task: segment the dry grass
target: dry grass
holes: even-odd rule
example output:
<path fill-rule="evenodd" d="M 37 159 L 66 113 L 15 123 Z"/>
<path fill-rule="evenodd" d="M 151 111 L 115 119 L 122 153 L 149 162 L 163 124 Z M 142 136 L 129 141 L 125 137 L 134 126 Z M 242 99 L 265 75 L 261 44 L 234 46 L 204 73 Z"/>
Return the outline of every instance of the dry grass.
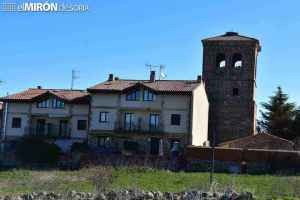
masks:
<path fill-rule="evenodd" d="M 53 170 L 47 171 L 25 170 L 18 170 L 4 171 L 0 172 L 0 195 L 25 193 L 35 191 L 46 191 L 65 192 L 73 190 L 85 192 L 91 192 L 104 191 L 108 189 L 134 188 L 139 189 L 154 191 L 158 190 L 164 192 L 166 191 L 175 192 L 195 189 L 208 191 L 208 190 L 221 192 L 230 189 L 240 192 L 244 191 L 248 191 L 252 192 L 260 199 L 272 198 L 276 197 L 281 198 L 293 198 L 300 197 L 300 176 L 282 176 L 260 175 L 245 175 L 215 174 L 215 184 L 211 188 L 209 184 L 209 173 L 183 173 L 185 172 L 176 173 L 159 170 L 153 170 L 141 168 L 111 168 L 95 167 L 93 168 L 87 168 L 76 171 L 63 171 Z"/>

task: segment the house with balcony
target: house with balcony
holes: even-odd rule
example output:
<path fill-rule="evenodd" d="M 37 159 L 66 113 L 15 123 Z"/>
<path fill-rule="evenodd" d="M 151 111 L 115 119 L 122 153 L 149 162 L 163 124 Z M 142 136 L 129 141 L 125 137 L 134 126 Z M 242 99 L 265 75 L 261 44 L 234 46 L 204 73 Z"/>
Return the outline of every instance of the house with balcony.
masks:
<path fill-rule="evenodd" d="M 87 89 L 90 94 L 89 133 L 89 143 L 100 148 L 110 148 L 125 153 L 131 153 L 157 155 L 163 155 L 170 151 L 174 144 L 181 146 L 192 145 L 200 146 L 207 144 L 208 118 L 209 105 L 205 90 L 204 84 L 200 76 L 195 80 L 155 80 L 155 71 L 151 71 L 150 79 L 146 80 L 130 80 L 120 79 L 110 74 L 108 80 Z"/>
<path fill-rule="evenodd" d="M 86 91 L 76 90 L 54 89 L 42 89 L 40 86 L 36 88 L 31 88 L 27 90 L 1 98 L 3 102 L 3 108 L 8 112 L 2 115 L 4 119 L 2 125 L 2 138 L 6 140 L 13 140 L 26 135 L 33 135 L 59 139 L 65 139 L 84 140 L 87 138 L 88 126 L 89 102 L 89 96 Z"/>

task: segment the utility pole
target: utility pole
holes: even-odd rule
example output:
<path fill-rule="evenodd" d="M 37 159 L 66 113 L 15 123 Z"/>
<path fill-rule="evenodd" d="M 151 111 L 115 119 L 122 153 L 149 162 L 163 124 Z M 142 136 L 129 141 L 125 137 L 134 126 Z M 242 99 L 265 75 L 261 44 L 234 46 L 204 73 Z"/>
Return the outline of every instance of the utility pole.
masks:
<path fill-rule="evenodd" d="M 213 178 L 214 173 L 215 163 L 215 146 L 216 134 L 215 136 L 216 132 L 214 129 L 213 135 L 212 148 L 211 147 L 212 152 L 210 153 L 212 153 L 211 158 L 211 164 L 210 179 L 210 185 L 211 187 L 214 181 L 213 180 L 214 176 Z"/>
<path fill-rule="evenodd" d="M 75 89 L 74 88 L 74 84 L 76 79 L 79 79 L 79 75 L 78 77 L 76 73 L 79 72 L 73 69 L 72 71 L 71 84 L 71 90 Z"/>

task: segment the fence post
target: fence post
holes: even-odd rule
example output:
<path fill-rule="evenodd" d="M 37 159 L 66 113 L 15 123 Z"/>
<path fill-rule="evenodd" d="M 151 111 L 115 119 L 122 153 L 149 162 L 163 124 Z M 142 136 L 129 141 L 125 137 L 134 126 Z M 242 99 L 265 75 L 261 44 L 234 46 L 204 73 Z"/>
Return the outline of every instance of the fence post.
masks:
<path fill-rule="evenodd" d="M 211 149 L 212 153 L 211 160 L 211 164 L 210 179 L 210 186 L 212 186 L 213 182 L 214 168 L 215 168 L 214 164 L 215 166 L 215 132 L 214 130 L 213 136 L 212 147 Z"/>

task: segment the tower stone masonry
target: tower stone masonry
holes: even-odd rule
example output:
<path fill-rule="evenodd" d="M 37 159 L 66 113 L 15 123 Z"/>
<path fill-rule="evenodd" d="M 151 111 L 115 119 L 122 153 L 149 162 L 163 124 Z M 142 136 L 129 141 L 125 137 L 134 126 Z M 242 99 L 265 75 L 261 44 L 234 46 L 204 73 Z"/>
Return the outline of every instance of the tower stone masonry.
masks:
<path fill-rule="evenodd" d="M 261 49 L 259 42 L 257 39 L 240 35 L 235 32 L 228 32 L 222 35 L 202 40 L 203 48 L 203 70 L 202 74 L 210 104 L 209 121 L 209 137 L 210 141 L 216 144 L 222 142 L 246 136 L 255 134 L 256 130 L 256 105 L 255 101 L 256 79 L 257 56 Z"/>

